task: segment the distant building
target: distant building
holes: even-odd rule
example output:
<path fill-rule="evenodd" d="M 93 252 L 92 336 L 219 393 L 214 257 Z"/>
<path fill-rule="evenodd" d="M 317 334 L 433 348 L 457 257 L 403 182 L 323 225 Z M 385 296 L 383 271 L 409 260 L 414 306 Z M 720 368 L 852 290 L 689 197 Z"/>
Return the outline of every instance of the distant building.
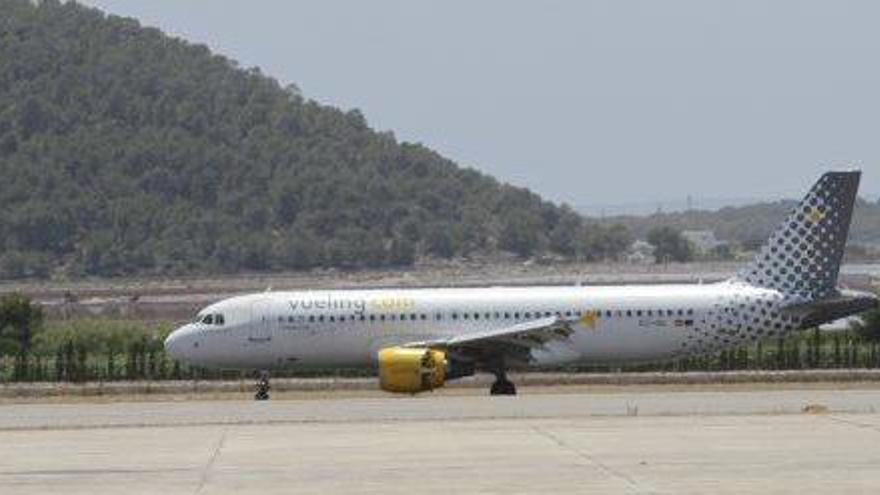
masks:
<path fill-rule="evenodd" d="M 625 256 L 625 260 L 630 263 L 643 264 L 651 264 L 655 262 L 655 255 L 654 257 L 655 248 L 653 245 L 643 240 L 636 240 L 631 245 L 627 251 Z"/>
<path fill-rule="evenodd" d="M 681 235 L 693 245 L 696 251 L 700 254 L 710 253 L 721 246 L 725 246 L 729 243 L 720 240 L 715 237 L 714 231 L 710 230 L 683 230 Z"/>

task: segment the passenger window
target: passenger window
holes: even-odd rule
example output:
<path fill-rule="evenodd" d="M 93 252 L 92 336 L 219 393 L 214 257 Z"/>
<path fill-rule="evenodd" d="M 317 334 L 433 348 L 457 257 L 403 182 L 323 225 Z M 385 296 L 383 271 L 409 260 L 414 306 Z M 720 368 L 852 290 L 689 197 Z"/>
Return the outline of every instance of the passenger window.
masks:
<path fill-rule="evenodd" d="M 636 313 L 637 316 L 640 317 L 642 316 L 642 310 L 637 310 Z"/>
<path fill-rule="evenodd" d="M 627 310 L 626 312 L 626 316 L 628 317 L 632 317 L 632 312 L 631 310 Z"/>
<path fill-rule="evenodd" d="M 309 322 L 313 322 L 315 321 L 315 317 L 314 315 L 310 315 L 309 318 Z"/>
<path fill-rule="evenodd" d="M 329 316 L 329 321 L 331 322 L 335 322 L 335 317 L 332 315 Z"/>
<path fill-rule="evenodd" d="M 458 318 L 458 314 L 456 313 L 452 313 L 452 315 L 451 315 L 453 320 L 457 320 Z"/>
<path fill-rule="evenodd" d="M 474 319 L 476 320 L 480 319 L 480 317 L 479 313 L 474 313 Z"/>
<path fill-rule="evenodd" d="M 371 322 L 375 321 L 375 316 L 376 315 L 372 314 L 369 317 L 369 318 Z"/>
<path fill-rule="evenodd" d="M 611 316 L 612 318 L 612 311 L 610 310 L 606 310 L 606 317 L 610 318 Z"/>
<path fill-rule="evenodd" d="M 362 314 L 359 316 L 359 320 L 363 322 L 364 321 L 366 320 L 366 316 Z"/>
<path fill-rule="evenodd" d="M 421 314 L 420 316 L 421 320 L 426 320 L 427 318 L 427 316 L 425 314 Z"/>
<path fill-rule="evenodd" d="M 319 322 L 324 322 L 324 317 L 325 319 L 324 315 L 320 315 L 318 319 L 319 319 Z"/>
<path fill-rule="evenodd" d="M 469 314 L 467 313 L 463 313 L 463 319 L 467 319 L 469 318 Z"/>
<path fill-rule="evenodd" d="M 504 319 L 509 319 L 510 317 L 510 313 L 506 312 L 504 314 Z"/>
<path fill-rule="evenodd" d="M 344 322 L 345 320 L 345 316 L 340 316 L 339 319 L 340 322 Z"/>
<path fill-rule="evenodd" d="M 524 315 L 524 316 L 526 319 L 531 318 L 531 314 L 530 312 L 526 312 Z"/>

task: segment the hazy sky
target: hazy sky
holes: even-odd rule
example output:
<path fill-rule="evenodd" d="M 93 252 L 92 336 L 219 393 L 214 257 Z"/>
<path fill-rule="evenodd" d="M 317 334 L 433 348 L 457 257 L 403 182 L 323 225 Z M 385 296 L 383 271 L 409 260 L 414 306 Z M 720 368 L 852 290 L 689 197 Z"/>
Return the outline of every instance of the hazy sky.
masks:
<path fill-rule="evenodd" d="M 876 199 L 880 187 L 880 1 L 821 1 L 628 1 L 396 0 L 344 1 L 90 0 L 81 2 L 118 15 L 130 16 L 236 59 L 243 67 L 257 66 L 283 83 L 296 83 L 308 98 L 347 109 L 360 108 L 374 128 L 393 131 L 401 140 L 421 142 L 464 165 L 475 167 L 508 182 L 529 187 L 551 199 L 581 205 L 681 201 L 689 194 L 699 198 L 768 198 L 800 196 L 826 167 L 863 169 L 862 193 Z"/>

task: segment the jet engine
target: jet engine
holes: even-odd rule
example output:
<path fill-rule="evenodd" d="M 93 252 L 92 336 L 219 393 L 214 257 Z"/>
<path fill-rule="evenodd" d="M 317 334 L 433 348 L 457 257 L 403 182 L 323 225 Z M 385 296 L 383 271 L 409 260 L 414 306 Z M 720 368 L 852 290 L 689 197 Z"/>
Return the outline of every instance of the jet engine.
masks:
<path fill-rule="evenodd" d="M 383 390 L 400 393 L 416 393 L 442 387 L 446 378 L 447 361 L 445 352 L 438 350 L 423 348 L 390 347 L 379 351 L 378 356 L 380 385 Z"/>
<path fill-rule="evenodd" d="M 474 371 L 474 364 L 450 358 L 445 351 L 436 349 L 420 348 L 388 347 L 379 351 L 378 356 L 380 385 L 383 390 L 398 393 L 408 393 L 413 394 L 442 387 L 446 380 L 472 375 Z"/>

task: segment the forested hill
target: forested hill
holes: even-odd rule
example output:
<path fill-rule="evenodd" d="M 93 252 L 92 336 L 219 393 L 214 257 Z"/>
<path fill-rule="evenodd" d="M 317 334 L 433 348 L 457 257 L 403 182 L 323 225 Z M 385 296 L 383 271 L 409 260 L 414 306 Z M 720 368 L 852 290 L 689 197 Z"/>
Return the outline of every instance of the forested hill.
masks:
<path fill-rule="evenodd" d="M 0 0 L 0 278 L 225 272 L 255 270 L 408 265 L 421 258 L 513 253 L 520 256 L 547 254 L 594 259 L 618 252 L 630 239 L 625 229 L 587 224 L 568 208 L 553 205 L 527 190 L 506 185 L 473 170 L 463 168 L 418 144 L 398 143 L 392 134 L 372 131 L 357 110 L 345 112 L 305 99 L 295 87 L 283 87 L 256 69 L 241 69 L 231 60 L 128 19 L 110 16 L 72 2 Z"/>
<path fill-rule="evenodd" d="M 670 226 L 680 230 L 691 229 L 704 230 L 712 230 L 718 238 L 748 246 L 754 247 L 762 243 L 797 204 L 795 200 L 784 200 L 770 203 L 762 203 L 738 207 L 727 207 L 714 211 L 697 210 L 671 213 L 660 213 L 648 216 L 627 216 L 609 217 L 608 222 L 615 224 L 623 224 L 637 237 L 644 237 L 650 229 L 658 225 Z M 871 202 L 859 199 L 855 206 L 850 233 L 850 241 L 875 244 L 880 243 L 880 202 Z"/>

